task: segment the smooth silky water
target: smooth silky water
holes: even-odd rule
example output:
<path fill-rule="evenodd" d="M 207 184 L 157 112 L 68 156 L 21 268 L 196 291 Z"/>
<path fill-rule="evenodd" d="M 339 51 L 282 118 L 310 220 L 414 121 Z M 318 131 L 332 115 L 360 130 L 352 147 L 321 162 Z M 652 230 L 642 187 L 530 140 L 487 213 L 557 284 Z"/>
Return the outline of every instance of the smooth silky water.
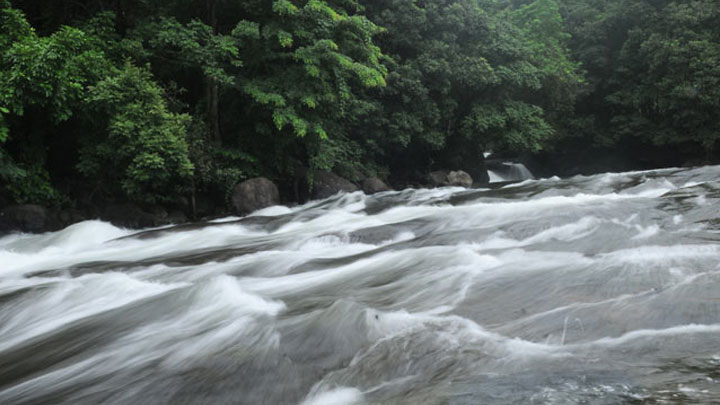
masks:
<path fill-rule="evenodd" d="M 135 233 L 96 221 L 80 223 L 59 232 L 41 235 L 11 235 L 0 239 L 0 404 L 363 404 L 525 404 L 720 403 L 720 166 L 525 181 L 490 190 L 453 188 L 391 192 L 372 196 L 347 194 L 293 208 L 273 207 L 245 217 Z"/>

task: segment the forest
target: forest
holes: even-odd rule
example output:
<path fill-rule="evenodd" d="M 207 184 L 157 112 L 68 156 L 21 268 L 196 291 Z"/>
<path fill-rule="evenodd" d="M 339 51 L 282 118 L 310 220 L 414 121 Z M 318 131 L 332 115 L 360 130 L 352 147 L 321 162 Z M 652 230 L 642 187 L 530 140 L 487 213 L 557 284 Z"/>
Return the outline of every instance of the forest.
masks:
<path fill-rule="evenodd" d="M 285 201 L 302 201 L 313 186 L 314 173 L 330 170 L 354 182 L 373 175 L 396 185 L 413 184 L 434 169 L 462 169 L 473 175 L 484 171 L 483 153 L 528 157 L 549 172 L 565 173 L 717 163 L 720 134 L 720 4 L 715 0 L 242 0 L 0 0 L 0 194 L 5 203 L 34 204 L 55 207 L 79 207 L 117 202 L 183 207 L 190 196 L 202 195 L 217 207 L 226 205 L 237 182 L 261 175 L 278 183 Z"/>

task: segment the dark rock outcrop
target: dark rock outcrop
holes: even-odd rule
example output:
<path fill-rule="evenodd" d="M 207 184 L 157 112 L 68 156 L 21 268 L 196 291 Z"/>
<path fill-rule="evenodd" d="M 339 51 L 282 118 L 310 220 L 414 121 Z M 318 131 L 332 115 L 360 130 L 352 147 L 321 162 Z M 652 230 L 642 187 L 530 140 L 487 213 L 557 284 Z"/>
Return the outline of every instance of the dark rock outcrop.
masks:
<path fill-rule="evenodd" d="M 50 225 L 51 220 L 50 215 L 47 209 L 41 206 L 28 204 L 26 205 L 14 205 L 6 207 L 0 211 L 0 232 L 4 232 L 17 231 L 33 233 L 45 232 Z"/>
<path fill-rule="evenodd" d="M 74 209 L 68 209 L 59 211 L 55 214 L 57 222 L 56 223 L 56 228 L 61 229 L 73 224 L 87 220 L 89 217 L 87 214 L 80 210 Z M 49 229 L 52 230 L 57 230 L 55 229 Z"/>
<path fill-rule="evenodd" d="M 364 180 L 362 186 L 363 191 L 367 194 L 373 194 L 381 192 L 390 191 L 392 190 L 387 184 L 380 179 L 376 177 L 369 177 Z"/>
<path fill-rule="evenodd" d="M 155 209 L 151 212 L 146 211 L 134 204 L 130 203 L 126 203 L 107 206 L 99 217 L 103 220 L 111 223 L 116 226 L 134 229 L 149 228 L 171 224 L 168 219 L 167 212 L 161 209 Z"/>
<path fill-rule="evenodd" d="M 120 203 L 107 206 L 103 209 L 93 206 L 86 206 L 81 209 L 73 208 L 62 209 L 48 208 L 37 205 L 11 205 L 0 209 L 0 234 L 15 232 L 40 233 L 58 231 L 73 224 L 92 219 L 99 219 L 121 227 L 135 229 L 156 227 L 187 222 L 188 218 L 182 211 L 176 209 L 169 211 L 160 206 L 153 206 L 142 208 L 134 203 Z"/>
<path fill-rule="evenodd" d="M 477 165 L 480 167 L 473 170 L 465 170 L 471 177 L 473 181 L 473 184 L 480 185 L 485 185 L 489 184 L 489 175 L 484 163 Z"/>
<path fill-rule="evenodd" d="M 75 223 L 89 219 L 89 216 L 76 209 L 68 209 L 62 210 L 54 209 L 50 209 L 37 205 L 31 205 L 11 205 L 4 208 L 0 209 L 0 234 L 14 232 L 39 233 L 57 231 Z"/>
<path fill-rule="evenodd" d="M 331 172 L 323 171 L 316 171 L 313 178 L 312 199 L 322 199 L 327 198 L 340 192 L 353 192 L 358 190 L 358 188 L 354 183 Z"/>
<path fill-rule="evenodd" d="M 280 200 L 278 187 L 274 183 L 268 179 L 263 177 L 258 177 L 243 182 L 236 185 L 232 195 L 232 203 L 235 213 L 240 214 L 246 214 L 260 209 L 279 204 Z"/>

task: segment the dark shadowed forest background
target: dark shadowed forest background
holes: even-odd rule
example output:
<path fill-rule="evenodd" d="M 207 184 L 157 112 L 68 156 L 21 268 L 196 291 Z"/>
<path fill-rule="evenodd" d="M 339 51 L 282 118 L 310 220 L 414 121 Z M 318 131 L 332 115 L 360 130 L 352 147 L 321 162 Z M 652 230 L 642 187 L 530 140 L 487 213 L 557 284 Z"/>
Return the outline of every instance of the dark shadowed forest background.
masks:
<path fill-rule="evenodd" d="M 4 203 L 37 204 L 56 207 L 79 207 L 119 202 L 187 208 L 189 199 L 201 195 L 212 205 L 225 207 L 235 184 L 260 175 L 277 182 L 285 201 L 303 201 L 313 186 L 314 172 L 330 170 L 354 182 L 373 175 L 398 186 L 418 183 L 433 169 L 465 170 L 481 183 L 485 175 L 483 153 L 519 157 L 541 175 L 637 169 L 717 162 L 720 131 L 720 4 L 715 0 L 273 0 L 0 0 L 0 193 Z"/>

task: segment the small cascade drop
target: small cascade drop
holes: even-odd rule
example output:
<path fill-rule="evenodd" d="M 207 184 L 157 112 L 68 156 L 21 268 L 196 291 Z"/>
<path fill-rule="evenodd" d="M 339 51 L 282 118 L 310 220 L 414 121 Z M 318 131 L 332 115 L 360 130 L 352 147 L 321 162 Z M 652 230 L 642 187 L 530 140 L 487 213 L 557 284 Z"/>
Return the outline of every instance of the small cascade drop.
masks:
<path fill-rule="evenodd" d="M 523 163 L 508 162 L 504 162 L 498 165 L 493 165 L 491 170 L 488 170 L 489 182 L 493 183 L 515 181 L 521 181 L 535 178 L 528 168 Z"/>

